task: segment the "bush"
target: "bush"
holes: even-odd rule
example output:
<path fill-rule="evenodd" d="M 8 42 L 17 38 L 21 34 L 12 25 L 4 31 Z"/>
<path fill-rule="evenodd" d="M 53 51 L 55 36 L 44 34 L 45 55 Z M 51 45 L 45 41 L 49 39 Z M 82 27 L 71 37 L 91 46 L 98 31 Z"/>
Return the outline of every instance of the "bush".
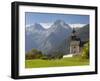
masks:
<path fill-rule="evenodd" d="M 26 53 L 25 58 L 28 59 L 38 59 L 42 57 L 43 55 L 41 51 L 34 49 L 32 49 L 32 50 Z"/>
<path fill-rule="evenodd" d="M 89 43 L 86 43 L 83 48 L 82 57 L 82 58 L 89 59 Z"/>
<path fill-rule="evenodd" d="M 59 59 L 63 58 L 63 54 L 60 52 L 53 52 L 47 56 L 49 60 L 50 59 Z"/>

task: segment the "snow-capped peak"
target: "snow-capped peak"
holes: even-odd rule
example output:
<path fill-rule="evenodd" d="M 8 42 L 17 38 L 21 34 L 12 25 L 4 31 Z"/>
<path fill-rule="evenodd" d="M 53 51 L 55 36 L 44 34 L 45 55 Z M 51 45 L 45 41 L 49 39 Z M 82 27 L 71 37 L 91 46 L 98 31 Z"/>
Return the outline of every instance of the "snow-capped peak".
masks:
<path fill-rule="evenodd" d="M 52 26 L 53 27 L 56 29 L 57 28 L 62 28 L 60 27 L 68 29 L 71 27 L 62 20 L 57 20 L 57 22 L 56 20 Z"/>
<path fill-rule="evenodd" d="M 40 25 L 44 26 L 42 27 L 46 29 L 50 28 L 53 23 L 51 22 L 47 22 L 49 23 L 40 23 Z"/>
<path fill-rule="evenodd" d="M 82 24 L 76 23 L 78 24 L 70 24 L 68 25 L 72 28 L 80 28 L 85 26 L 87 24 Z"/>
<path fill-rule="evenodd" d="M 26 25 L 26 31 L 30 31 L 37 30 L 44 30 L 44 29 L 40 24 L 36 23 L 30 25 Z"/>

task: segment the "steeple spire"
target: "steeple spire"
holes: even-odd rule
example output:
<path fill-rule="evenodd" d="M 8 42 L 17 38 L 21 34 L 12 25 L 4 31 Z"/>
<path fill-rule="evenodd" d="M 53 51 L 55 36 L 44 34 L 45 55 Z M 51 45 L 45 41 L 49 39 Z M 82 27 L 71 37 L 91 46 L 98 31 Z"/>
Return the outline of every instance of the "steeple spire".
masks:
<path fill-rule="evenodd" d="M 73 29 L 72 33 L 75 34 L 75 32 L 76 32 L 74 28 Z"/>
<path fill-rule="evenodd" d="M 80 40 L 80 38 L 78 38 L 76 33 L 75 28 L 73 28 L 71 38 L 71 40 Z"/>
<path fill-rule="evenodd" d="M 76 32 L 74 28 L 73 28 L 71 37 L 73 41 L 74 40 L 76 39 Z"/>

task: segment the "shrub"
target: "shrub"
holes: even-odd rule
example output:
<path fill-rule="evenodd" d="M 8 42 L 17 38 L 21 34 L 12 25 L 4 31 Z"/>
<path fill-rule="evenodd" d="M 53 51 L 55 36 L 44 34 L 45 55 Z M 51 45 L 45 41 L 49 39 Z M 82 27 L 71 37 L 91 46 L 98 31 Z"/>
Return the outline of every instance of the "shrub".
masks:
<path fill-rule="evenodd" d="M 38 59 L 42 57 L 43 56 L 42 52 L 36 49 L 32 49 L 32 50 L 26 53 L 25 58 L 28 59 Z"/>
<path fill-rule="evenodd" d="M 82 57 L 82 58 L 89 59 L 89 43 L 86 43 L 83 48 Z"/>

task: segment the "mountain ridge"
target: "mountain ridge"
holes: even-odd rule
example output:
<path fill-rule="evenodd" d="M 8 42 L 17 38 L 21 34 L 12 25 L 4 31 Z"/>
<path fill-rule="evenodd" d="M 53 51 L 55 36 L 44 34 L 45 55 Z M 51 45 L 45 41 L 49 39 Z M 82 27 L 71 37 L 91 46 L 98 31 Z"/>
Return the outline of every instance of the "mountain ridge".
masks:
<path fill-rule="evenodd" d="M 70 36 L 71 36 L 72 30 L 72 28 L 67 24 L 63 21 L 61 20 L 56 20 L 51 26 L 51 27 L 47 29 L 43 28 L 44 27 L 40 24 L 37 24 L 26 28 L 25 35 L 25 51 L 27 52 L 31 50 L 33 48 L 40 50 L 45 54 L 49 54 L 53 52 L 58 50 L 58 52 L 61 45 L 62 43 L 63 45 L 64 40 L 68 40 L 69 41 Z M 28 31 L 28 28 L 30 28 L 31 31 Z M 66 45 L 68 45 L 69 42 L 68 43 L 67 41 Z M 33 27 L 33 29 L 32 29 L 29 27 Z M 39 27 L 36 27 L 37 26 Z"/>

